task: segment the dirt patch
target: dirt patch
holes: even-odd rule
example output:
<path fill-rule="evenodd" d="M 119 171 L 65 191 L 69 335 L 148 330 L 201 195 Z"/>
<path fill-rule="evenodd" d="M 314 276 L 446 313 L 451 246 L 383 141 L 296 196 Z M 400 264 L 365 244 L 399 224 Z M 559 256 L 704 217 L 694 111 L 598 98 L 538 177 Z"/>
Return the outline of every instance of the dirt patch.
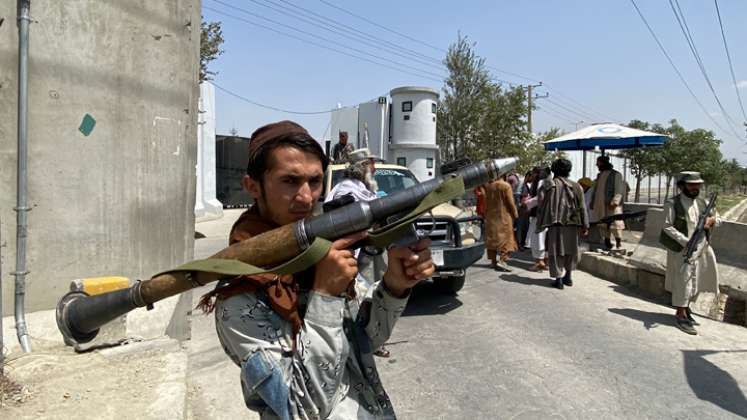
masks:
<path fill-rule="evenodd" d="M 0 375 L 0 409 L 9 405 L 17 405 L 26 401 L 32 395 L 28 388 L 16 382 L 8 375 Z"/>
<path fill-rule="evenodd" d="M 147 417 L 158 397 L 156 390 L 168 372 L 167 360 L 168 356 L 165 351 L 156 349 L 107 357 L 97 352 L 76 355 L 69 347 L 25 355 L 9 362 L 9 366 L 14 382 L 24 384 L 26 388 L 20 391 L 12 385 L 8 385 L 12 401 L 0 409 L 0 418 L 17 420 L 32 419 L 142 419 Z M 20 398 L 21 402 L 16 402 L 15 398 Z"/>

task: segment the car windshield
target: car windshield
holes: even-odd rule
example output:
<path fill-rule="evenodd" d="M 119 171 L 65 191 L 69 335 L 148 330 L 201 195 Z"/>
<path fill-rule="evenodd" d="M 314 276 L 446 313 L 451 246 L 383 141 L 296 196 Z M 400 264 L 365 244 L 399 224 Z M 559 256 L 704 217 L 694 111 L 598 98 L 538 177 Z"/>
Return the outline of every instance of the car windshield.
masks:
<path fill-rule="evenodd" d="M 417 179 L 414 176 L 409 170 L 395 169 L 376 169 L 375 174 L 375 179 L 378 185 L 378 190 L 377 195 L 382 196 L 387 195 L 400 190 L 411 187 L 418 183 Z"/>
<path fill-rule="evenodd" d="M 376 169 L 375 177 L 378 187 L 377 195 L 381 197 L 390 194 L 395 191 L 410 187 L 418 183 L 418 181 L 410 171 L 405 169 Z M 333 188 L 337 183 L 342 182 L 344 170 L 336 170 L 332 172 L 332 184 Z"/>

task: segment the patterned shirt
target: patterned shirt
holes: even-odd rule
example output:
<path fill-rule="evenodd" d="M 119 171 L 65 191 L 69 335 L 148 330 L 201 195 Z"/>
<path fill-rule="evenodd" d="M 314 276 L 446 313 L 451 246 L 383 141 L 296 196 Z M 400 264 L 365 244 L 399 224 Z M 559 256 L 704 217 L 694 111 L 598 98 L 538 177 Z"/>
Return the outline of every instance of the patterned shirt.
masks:
<path fill-rule="evenodd" d="M 328 296 L 311 291 L 299 291 L 299 307 L 304 316 L 304 327 L 298 335 L 296 353 L 292 352 L 292 326 L 272 310 L 263 294 L 242 293 L 217 302 L 215 314 L 217 333 L 226 353 L 241 369 L 242 388 L 247 407 L 260 413 L 262 419 L 396 419 L 394 411 L 379 379 L 372 351 L 384 344 L 405 307 L 408 298 L 394 298 L 381 283 L 376 283 L 367 293 L 361 303 L 341 297 Z"/>

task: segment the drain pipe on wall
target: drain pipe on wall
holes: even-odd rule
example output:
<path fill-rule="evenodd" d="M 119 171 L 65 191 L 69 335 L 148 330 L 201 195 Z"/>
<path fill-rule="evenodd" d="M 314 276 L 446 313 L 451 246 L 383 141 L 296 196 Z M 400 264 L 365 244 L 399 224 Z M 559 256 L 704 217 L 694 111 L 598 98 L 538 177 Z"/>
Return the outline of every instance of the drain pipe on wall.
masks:
<path fill-rule="evenodd" d="M 28 141 L 28 60 L 30 9 L 30 0 L 18 0 L 18 18 L 17 22 L 19 34 L 18 97 L 18 149 L 17 158 L 18 162 L 17 177 L 17 204 L 14 209 L 17 213 L 16 269 L 14 273 L 15 279 L 15 317 L 17 336 L 23 351 L 27 353 L 31 351 L 31 347 L 26 325 L 24 309 L 25 289 L 25 278 L 28 273 L 26 266 L 27 214 L 29 210 L 27 203 Z"/>

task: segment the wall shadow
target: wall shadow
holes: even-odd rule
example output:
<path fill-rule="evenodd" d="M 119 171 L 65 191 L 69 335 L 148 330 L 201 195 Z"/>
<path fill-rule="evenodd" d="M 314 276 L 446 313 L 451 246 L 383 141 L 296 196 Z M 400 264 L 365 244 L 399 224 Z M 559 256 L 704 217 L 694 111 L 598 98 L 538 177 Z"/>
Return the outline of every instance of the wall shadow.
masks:
<path fill-rule="evenodd" d="M 728 350 L 724 351 L 712 350 L 683 350 L 684 369 L 688 383 L 696 396 L 738 416 L 747 418 L 747 400 L 737 381 L 731 374 L 717 366 L 704 357 L 708 355 L 720 353 L 747 353 L 747 350 Z M 734 356 L 744 360 L 745 355 L 739 354 Z"/>

